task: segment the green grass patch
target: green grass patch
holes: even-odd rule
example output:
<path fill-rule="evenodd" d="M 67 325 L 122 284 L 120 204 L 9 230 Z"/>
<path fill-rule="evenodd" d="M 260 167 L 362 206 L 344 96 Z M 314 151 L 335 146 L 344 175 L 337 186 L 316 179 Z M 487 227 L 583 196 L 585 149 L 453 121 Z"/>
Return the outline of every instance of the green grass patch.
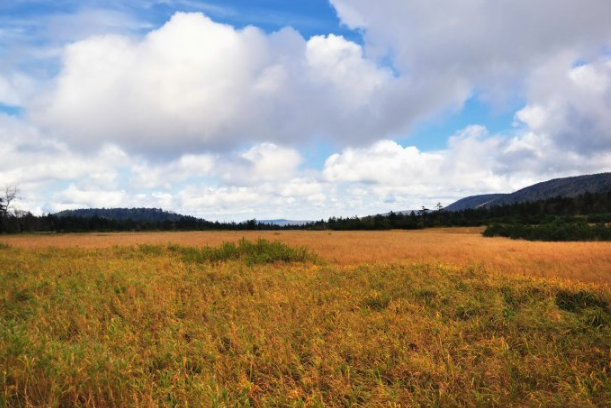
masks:
<path fill-rule="evenodd" d="M 582 311 L 589 308 L 600 308 L 605 310 L 609 310 L 609 303 L 597 294 L 590 291 L 581 290 L 576 292 L 565 290 L 561 290 L 556 295 L 556 303 L 559 308 L 566 311 L 573 312 Z"/>
<path fill-rule="evenodd" d="M 291 247 L 281 242 L 276 242 L 260 239 L 254 242 L 243 239 L 236 243 L 230 242 L 223 243 L 218 247 L 205 247 L 201 248 L 185 247 L 174 245 L 169 246 L 170 250 L 181 254 L 184 261 L 194 263 L 211 263 L 233 261 L 238 261 L 243 262 L 249 265 L 258 264 L 266 264 L 278 262 L 290 263 L 293 262 L 314 262 L 318 259 L 304 247 L 296 248 Z"/>

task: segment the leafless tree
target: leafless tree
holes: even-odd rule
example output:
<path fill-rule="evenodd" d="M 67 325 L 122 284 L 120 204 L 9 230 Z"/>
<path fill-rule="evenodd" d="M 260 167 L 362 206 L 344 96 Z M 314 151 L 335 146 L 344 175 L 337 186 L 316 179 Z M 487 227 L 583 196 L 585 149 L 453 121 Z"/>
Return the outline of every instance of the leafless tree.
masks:
<path fill-rule="evenodd" d="M 3 201 L 4 201 L 3 206 L 4 215 L 8 214 L 11 210 L 14 210 L 11 206 L 17 197 L 18 199 L 19 189 L 15 186 L 6 186 L 4 190 L 4 194 Z"/>
<path fill-rule="evenodd" d="M 18 194 L 19 192 L 18 187 L 14 186 L 6 186 L 5 189 L 4 196 L 0 198 L 0 212 L 2 217 L 6 217 L 10 212 L 11 210 L 15 210 L 12 207 L 14 200 L 18 198 Z"/>
<path fill-rule="evenodd" d="M 11 213 L 14 215 L 17 214 L 16 210 L 14 207 L 14 201 L 18 198 L 18 194 L 19 190 L 16 186 L 6 186 L 4 190 L 4 194 L 0 193 L 0 233 L 5 232 L 11 230 L 21 231 L 21 227 L 18 222 L 16 224 L 17 228 L 11 227 Z"/>

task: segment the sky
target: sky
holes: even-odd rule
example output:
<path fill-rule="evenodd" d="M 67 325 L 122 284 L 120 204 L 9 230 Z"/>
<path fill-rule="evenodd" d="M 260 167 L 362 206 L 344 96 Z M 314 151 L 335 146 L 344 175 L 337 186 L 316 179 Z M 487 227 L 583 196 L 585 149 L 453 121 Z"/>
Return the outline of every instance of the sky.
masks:
<path fill-rule="evenodd" d="M 281 218 L 307 220 L 357 216 L 445 205 L 472 194 L 505 193 L 551 178 L 611 171 L 611 3 L 607 0 L 325 0 L 121 0 L 0 0 L 0 186 L 17 186 L 20 192 L 16 207 L 37 214 L 91 207 L 153 207 L 219 221 Z"/>

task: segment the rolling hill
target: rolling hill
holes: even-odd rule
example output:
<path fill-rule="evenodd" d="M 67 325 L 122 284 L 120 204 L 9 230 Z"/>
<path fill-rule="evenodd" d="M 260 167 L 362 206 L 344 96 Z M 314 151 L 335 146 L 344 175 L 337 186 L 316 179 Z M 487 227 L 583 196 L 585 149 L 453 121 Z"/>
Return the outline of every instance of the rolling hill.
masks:
<path fill-rule="evenodd" d="M 67 217 L 90 218 L 96 217 L 104 219 L 115 220 L 154 221 L 154 222 L 173 221 L 178 221 L 185 217 L 185 216 L 155 208 L 94 208 L 90 209 L 85 209 L 67 210 L 56 213 L 55 216 L 60 217 Z"/>
<path fill-rule="evenodd" d="M 257 221 L 261 224 L 270 225 L 275 225 L 284 227 L 285 226 L 301 226 L 311 222 L 313 221 L 303 220 L 297 220 L 277 219 L 273 219 L 271 220 L 259 220 Z"/>

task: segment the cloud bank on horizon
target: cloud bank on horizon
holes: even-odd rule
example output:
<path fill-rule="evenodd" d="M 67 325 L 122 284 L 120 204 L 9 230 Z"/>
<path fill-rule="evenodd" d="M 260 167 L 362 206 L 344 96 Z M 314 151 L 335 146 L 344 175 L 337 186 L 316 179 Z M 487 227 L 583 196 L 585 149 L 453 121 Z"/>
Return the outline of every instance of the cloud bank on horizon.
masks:
<path fill-rule="evenodd" d="M 466 195 L 510 191 L 549 178 L 611 170 L 611 27 L 608 23 L 611 5 L 607 0 L 525 1 L 380 0 L 330 0 L 327 16 L 280 12 L 264 8 L 241 13 L 245 5 L 237 0 L 217 4 L 194 1 L 134 1 L 128 9 L 120 2 L 69 2 L 65 9 L 39 7 L 28 0 L 0 7 L 0 183 L 21 186 L 21 207 L 37 213 L 84 207 L 151 206 L 218 220 L 285 217 L 298 219 L 369 214 L 451 202 Z M 428 126 L 439 126 L 441 132 L 413 136 Z M 167 19 L 150 12 L 162 6 Z M 317 33 L 306 35 L 307 27 L 316 27 Z M 335 18 L 336 24 L 314 25 Z"/>

